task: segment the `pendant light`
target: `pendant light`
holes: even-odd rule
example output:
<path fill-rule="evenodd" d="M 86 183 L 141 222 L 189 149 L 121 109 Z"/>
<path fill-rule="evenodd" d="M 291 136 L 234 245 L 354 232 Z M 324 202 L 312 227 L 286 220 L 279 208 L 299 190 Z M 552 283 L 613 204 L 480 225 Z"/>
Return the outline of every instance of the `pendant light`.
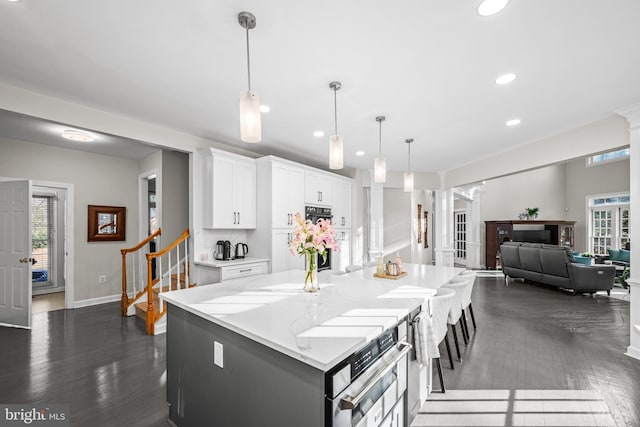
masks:
<path fill-rule="evenodd" d="M 408 172 L 404 172 L 404 192 L 412 192 L 414 188 L 414 176 L 411 170 L 411 161 L 410 146 L 414 139 L 406 139 L 405 141 L 408 145 Z"/>
<path fill-rule="evenodd" d="M 255 16 L 249 12 L 241 12 L 238 16 L 238 22 L 246 31 L 247 58 L 248 80 L 248 90 L 240 92 L 240 99 L 239 103 L 240 111 L 240 137 L 243 142 L 252 143 L 257 143 L 261 142 L 261 121 L 260 102 L 258 94 L 251 90 L 251 84 L 250 60 L 249 45 L 249 30 L 255 28 L 256 24 Z"/>
<path fill-rule="evenodd" d="M 329 83 L 329 86 L 334 92 L 335 133 L 330 137 L 329 146 L 329 165 L 330 169 L 343 169 L 343 141 L 342 136 L 338 135 L 337 118 L 337 90 L 341 89 L 341 83 L 336 81 Z"/>
<path fill-rule="evenodd" d="M 379 157 L 375 158 L 374 163 L 374 179 L 375 183 L 385 183 L 386 179 L 386 164 L 385 160 L 382 156 L 381 144 L 381 131 L 382 123 L 385 119 L 385 116 L 377 116 L 376 120 L 379 124 Z"/>

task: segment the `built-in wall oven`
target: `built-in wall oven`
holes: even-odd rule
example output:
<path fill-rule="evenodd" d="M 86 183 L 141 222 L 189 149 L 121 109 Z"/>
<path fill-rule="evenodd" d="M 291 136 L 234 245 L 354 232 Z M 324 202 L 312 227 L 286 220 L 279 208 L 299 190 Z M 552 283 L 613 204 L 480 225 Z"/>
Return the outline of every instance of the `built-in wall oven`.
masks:
<path fill-rule="evenodd" d="M 404 427 L 406 423 L 406 408 L 405 393 L 407 389 L 407 374 L 408 354 L 411 347 L 406 341 L 406 320 L 395 327 L 389 329 L 327 373 L 326 380 L 326 427 Z"/>
<path fill-rule="evenodd" d="M 309 220 L 313 223 L 316 224 L 319 219 L 327 219 L 331 220 L 332 218 L 331 208 L 318 207 L 314 206 L 305 206 L 305 219 Z M 329 270 L 331 269 L 331 249 L 327 249 L 325 258 L 319 254 L 317 261 L 318 271 Z"/>

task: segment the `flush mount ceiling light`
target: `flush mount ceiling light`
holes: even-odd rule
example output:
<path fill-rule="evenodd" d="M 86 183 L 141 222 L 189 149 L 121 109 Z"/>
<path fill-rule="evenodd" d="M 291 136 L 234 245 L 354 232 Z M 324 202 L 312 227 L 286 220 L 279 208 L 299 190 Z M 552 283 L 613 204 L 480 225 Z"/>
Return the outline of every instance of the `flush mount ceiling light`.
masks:
<path fill-rule="evenodd" d="M 411 161 L 410 146 L 414 139 L 406 139 L 405 141 L 408 146 L 408 172 L 404 172 L 404 192 L 412 192 L 414 188 L 414 175 L 411 169 Z"/>
<path fill-rule="evenodd" d="M 265 113 L 271 112 L 270 111 L 270 107 L 266 105 L 260 105 L 259 110 L 260 108 L 260 112 Z"/>
<path fill-rule="evenodd" d="M 254 15 L 248 12 L 241 12 L 238 16 L 238 22 L 246 31 L 247 60 L 248 78 L 248 90 L 241 91 L 239 104 L 240 110 L 240 137 L 243 142 L 252 143 L 256 143 L 261 142 L 261 119 L 260 102 L 258 94 L 251 90 L 250 56 L 249 43 L 249 30 L 255 28 L 256 24 L 256 20 Z"/>
<path fill-rule="evenodd" d="M 479 6 L 477 11 L 479 15 L 484 16 L 490 16 L 496 14 L 504 9 L 508 5 L 509 0 L 484 0 Z"/>
<path fill-rule="evenodd" d="M 66 129 L 61 134 L 62 137 L 73 141 L 82 142 L 91 142 L 95 140 L 95 139 L 91 134 L 84 132 L 76 130 Z"/>
<path fill-rule="evenodd" d="M 504 85 L 510 83 L 516 79 L 516 74 L 512 73 L 507 73 L 498 77 L 495 81 L 496 84 L 500 85 Z"/>
<path fill-rule="evenodd" d="M 385 121 L 385 116 L 377 116 L 375 120 L 379 123 L 379 156 L 375 158 L 374 163 L 374 179 L 375 183 L 385 183 L 386 179 L 386 162 L 382 155 L 382 151 L 381 147 L 382 141 L 381 134 L 382 122 Z"/>
<path fill-rule="evenodd" d="M 329 165 L 330 169 L 343 169 L 343 138 L 338 134 L 337 117 L 337 90 L 341 89 L 341 82 L 334 81 L 329 84 L 329 86 L 334 92 L 334 108 L 335 130 L 334 135 L 330 136 L 329 147 Z"/>
<path fill-rule="evenodd" d="M 364 156 L 365 154 L 366 153 L 362 150 L 359 150 L 355 152 L 356 156 Z"/>
<path fill-rule="evenodd" d="M 322 131 L 314 131 L 313 134 L 313 136 L 319 138 L 324 136 L 324 132 Z"/>
<path fill-rule="evenodd" d="M 508 126 L 511 127 L 519 125 L 521 122 L 521 120 L 516 118 L 517 119 L 513 119 L 509 120 L 505 123 L 507 127 Z"/>

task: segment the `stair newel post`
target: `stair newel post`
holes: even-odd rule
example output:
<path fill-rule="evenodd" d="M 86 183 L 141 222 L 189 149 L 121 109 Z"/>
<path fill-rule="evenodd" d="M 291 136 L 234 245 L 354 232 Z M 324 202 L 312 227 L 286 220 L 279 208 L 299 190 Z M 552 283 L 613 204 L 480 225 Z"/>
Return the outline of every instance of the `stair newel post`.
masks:
<path fill-rule="evenodd" d="M 126 249 L 121 249 L 122 263 L 122 285 L 121 308 L 121 313 L 122 317 L 126 317 L 128 304 L 127 286 L 126 263 L 126 253 L 127 253 Z"/>
<path fill-rule="evenodd" d="M 147 296 L 148 300 L 147 305 L 147 310 L 146 325 L 147 333 L 153 335 L 154 333 L 154 329 L 155 319 L 153 306 L 152 275 L 152 258 L 151 254 L 146 254 L 147 262 Z"/>

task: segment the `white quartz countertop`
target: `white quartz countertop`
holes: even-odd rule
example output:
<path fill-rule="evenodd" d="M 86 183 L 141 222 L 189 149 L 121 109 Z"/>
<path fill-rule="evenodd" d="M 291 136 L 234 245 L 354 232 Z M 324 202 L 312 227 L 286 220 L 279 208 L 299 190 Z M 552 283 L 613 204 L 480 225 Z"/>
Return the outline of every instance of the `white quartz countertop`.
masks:
<path fill-rule="evenodd" d="M 195 261 L 195 264 L 205 266 L 217 268 L 231 266 L 243 265 L 248 264 L 262 262 L 269 262 L 269 258 L 246 257 L 241 259 L 223 260 L 210 259 L 206 261 Z"/>
<path fill-rule="evenodd" d="M 212 284 L 161 294 L 166 301 L 185 310 L 308 364 L 323 371 L 327 371 L 428 300 L 438 288 L 463 270 L 459 268 L 409 264 L 404 266 L 407 276 L 396 280 L 374 278 L 375 267 L 343 275 L 333 275 L 320 279 L 320 291 L 314 295 L 302 291 L 305 271 L 296 270 L 235 280 L 231 283 Z"/>

